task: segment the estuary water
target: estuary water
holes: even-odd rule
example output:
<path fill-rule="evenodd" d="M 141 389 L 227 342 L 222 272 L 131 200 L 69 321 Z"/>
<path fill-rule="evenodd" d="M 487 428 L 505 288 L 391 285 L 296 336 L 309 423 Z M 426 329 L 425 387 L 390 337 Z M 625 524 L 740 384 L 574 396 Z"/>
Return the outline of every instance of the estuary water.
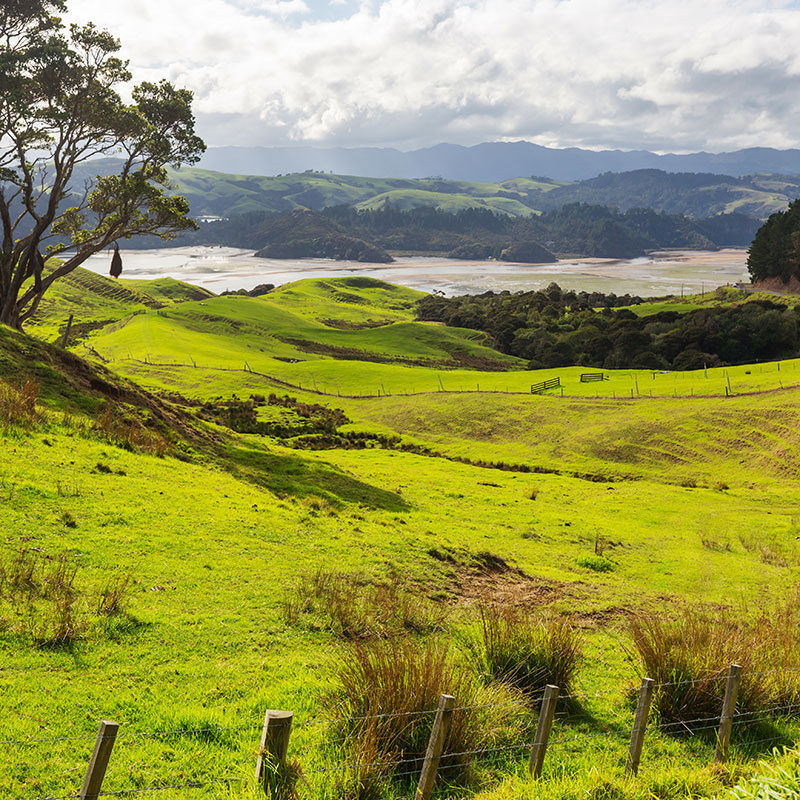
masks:
<path fill-rule="evenodd" d="M 677 250 L 654 252 L 645 257 L 633 259 L 607 259 L 587 258 L 537 265 L 489 261 L 467 261 L 425 256 L 398 257 L 392 264 L 372 264 L 324 259 L 279 260 L 256 258 L 250 250 L 207 246 L 122 251 L 123 277 L 142 279 L 170 277 L 204 287 L 216 293 L 242 288 L 250 289 L 261 283 L 281 284 L 305 278 L 322 278 L 366 276 L 430 292 L 436 290 L 452 295 L 508 290 L 512 291 L 540 289 L 555 281 L 563 288 L 645 296 L 679 295 L 711 290 L 718 286 L 748 280 L 746 266 L 747 251 L 743 249 L 724 249 L 716 252 Z M 108 274 L 110 253 L 90 257 L 84 266 L 100 274 Z"/>

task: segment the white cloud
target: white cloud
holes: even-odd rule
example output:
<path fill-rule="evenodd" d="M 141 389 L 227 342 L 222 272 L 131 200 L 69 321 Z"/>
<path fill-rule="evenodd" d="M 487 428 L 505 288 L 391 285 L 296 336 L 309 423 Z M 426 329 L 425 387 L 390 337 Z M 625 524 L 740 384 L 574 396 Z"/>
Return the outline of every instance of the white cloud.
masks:
<path fill-rule="evenodd" d="M 137 78 L 166 77 L 195 91 L 197 114 L 209 144 L 279 144 L 303 141 L 321 144 L 419 146 L 444 141 L 472 143 L 484 140 L 524 138 L 550 145 L 637 147 L 662 150 L 731 149 L 753 145 L 800 146 L 800 110 L 796 88 L 800 65 L 800 11 L 794 3 L 765 0 L 535 0 L 363 0 L 341 19 L 327 20 L 317 0 L 132 0 L 122 3 L 69 0 L 72 18 L 92 19 L 120 36 Z"/>

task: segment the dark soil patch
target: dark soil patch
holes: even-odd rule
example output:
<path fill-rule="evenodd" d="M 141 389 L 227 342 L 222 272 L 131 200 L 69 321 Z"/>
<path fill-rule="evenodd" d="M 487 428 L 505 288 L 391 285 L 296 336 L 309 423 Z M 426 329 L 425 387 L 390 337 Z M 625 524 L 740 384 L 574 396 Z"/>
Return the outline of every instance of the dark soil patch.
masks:
<path fill-rule="evenodd" d="M 455 604 L 473 605 L 483 603 L 521 608 L 533 608 L 547 605 L 565 595 L 573 594 L 572 585 L 548 580 L 527 574 L 498 555 L 487 552 L 473 554 L 433 548 L 427 552 L 431 557 L 450 566 L 450 574 L 440 587 L 450 596 Z"/>
<path fill-rule="evenodd" d="M 360 330 L 377 328 L 386 326 L 391 324 L 395 321 L 390 319 L 376 320 L 371 319 L 360 321 L 341 320 L 325 318 L 318 320 L 328 327 L 343 330 Z"/>
<path fill-rule="evenodd" d="M 275 336 L 278 340 L 291 345 L 304 352 L 327 356 L 340 360 L 354 360 L 375 363 L 400 364 L 415 366 L 434 367 L 444 368 L 457 366 L 456 362 L 447 362 L 441 363 L 430 360 L 407 358 L 399 356 L 388 356 L 361 350 L 354 348 L 335 346 L 307 340 Z"/>

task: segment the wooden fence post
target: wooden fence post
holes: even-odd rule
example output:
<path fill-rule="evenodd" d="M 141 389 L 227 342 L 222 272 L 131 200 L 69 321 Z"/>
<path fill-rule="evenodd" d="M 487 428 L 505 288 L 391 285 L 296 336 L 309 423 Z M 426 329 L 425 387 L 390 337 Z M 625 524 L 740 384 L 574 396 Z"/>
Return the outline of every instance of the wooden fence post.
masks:
<path fill-rule="evenodd" d="M 649 678 L 643 678 L 640 690 L 638 703 L 636 709 L 626 769 L 626 773 L 637 775 L 642 751 L 655 681 Z"/>
<path fill-rule="evenodd" d="M 293 716 L 293 712 L 282 710 L 267 710 L 265 715 L 255 773 L 256 783 L 262 785 L 266 793 L 271 796 L 278 775 L 285 765 Z"/>
<path fill-rule="evenodd" d="M 80 793 L 78 796 L 80 800 L 96 800 L 100 792 L 119 726 L 115 721 L 102 721 L 99 729 L 94 747 Z"/>
<path fill-rule="evenodd" d="M 436 778 L 440 759 L 450 725 L 454 704 L 454 696 L 443 694 L 440 698 L 426 752 L 414 800 L 429 800 Z"/>
<path fill-rule="evenodd" d="M 741 675 L 741 665 L 731 664 L 729 670 L 719 727 L 714 759 L 714 763 L 720 763 L 726 760 L 737 696 Z"/>
<path fill-rule="evenodd" d="M 529 765 L 529 772 L 536 778 L 540 777 L 543 765 L 559 692 L 559 687 L 552 685 L 546 685 L 540 711 L 534 743 L 532 747 Z"/>
<path fill-rule="evenodd" d="M 66 348 L 70 331 L 73 321 L 74 315 L 70 313 L 67 323 L 62 339 L 61 344 L 61 348 Z"/>

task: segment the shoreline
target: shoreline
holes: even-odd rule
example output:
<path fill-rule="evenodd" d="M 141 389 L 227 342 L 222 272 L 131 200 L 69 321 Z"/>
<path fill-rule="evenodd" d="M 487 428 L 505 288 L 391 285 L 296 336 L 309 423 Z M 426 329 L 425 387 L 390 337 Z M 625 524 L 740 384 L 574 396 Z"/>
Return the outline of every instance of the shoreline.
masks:
<path fill-rule="evenodd" d="M 406 256 L 387 264 L 375 264 L 327 259 L 267 259 L 255 257 L 250 250 L 218 246 L 122 250 L 123 278 L 146 279 L 169 277 L 206 288 L 217 293 L 227 290 L 250 289 L 261 283 L 282 284 L 305 278 L 370 277 L 428 292 L 441 291 L 448 295 L 540 289 L 554 282 L 566 289 L 646 296 L 660 296 L 711 289 L 724 284 L 750 281 L 746 271 L 746 249 L 730 248 L 717 251 L 660 250 L 635 259 L 620 259 L 593 257 L 563 258 L 554 263 L 533 264 L 514 262 L 448 259 L 444 256 Z M 109 258 L 107 254 L 98 254 L 86 261 L 85 267 L 99 274 L 108 274 Z"/>

